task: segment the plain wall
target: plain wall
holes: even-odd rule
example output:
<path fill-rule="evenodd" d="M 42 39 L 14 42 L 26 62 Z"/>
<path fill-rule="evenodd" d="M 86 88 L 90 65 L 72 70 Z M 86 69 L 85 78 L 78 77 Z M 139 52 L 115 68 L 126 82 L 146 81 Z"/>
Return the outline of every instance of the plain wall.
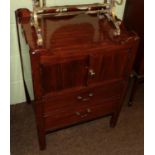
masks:
<path fill-rule="evenodd" d="M 32 0 L 12 0 L 10 1 L 11 5 L 10 16 L 11 19 L 10 24 L 11 34 L 10 39 L 11 37 L 10 44 L 10 56 L 11 54 L 10 61 L 10 84 L 10 92 L 11 96 L 10 100 L 11 104 L 15 104 L 25 102 L 25 95 L 23 83 L 23 79 L 21 69 L 21 63 L 19 53 L 16 28 L 15 20 L 15 16 L 14 11 L 19 8 L 30 8 L 28 9 L 32 10 Z M 48 0 L 46 1 L 47 5 L 47 6 L 54 5 L 60 5 L 81 4 L 86 4 L 93 3 L 102 2 L 102 0 Z M 122 19 L 124 11 L 124 8 L 126 0 L 124 0 L 124 2 L 122 6 L 117 6 L 116 9 L 116 13 L 119 18 Z M 28 61 L 26 65 L 30 65 Z"/>

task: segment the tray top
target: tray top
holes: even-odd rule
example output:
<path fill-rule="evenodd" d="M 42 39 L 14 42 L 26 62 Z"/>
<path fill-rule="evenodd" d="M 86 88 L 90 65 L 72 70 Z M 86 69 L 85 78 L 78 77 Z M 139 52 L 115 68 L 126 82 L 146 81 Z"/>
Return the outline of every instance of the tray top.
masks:
<path fill-rule="evenodd" d="M 105 18 L 101 19 L 96 16 L 98 15 L 94 15 L 80 14 L 75 16 L 55 17 L 43 17 L 39 19 L 40 25 L 42 30 L 43 40 L 44 40 L 43 47 L 39 47 L 36 43 L 37 36 L 36 35 L 33 27 L 31 27 L 30 22 L 30 11 L 26 9 L 22 9 L 18 10 L 18 16 L 20 20 L 19 20 L 23 29 L 26 40 L 31 50 L 35 50 L 42 49 L 48 51 L 52 51 L 52 52 L 61 50 L 73 47 L 73 48 L 80 47 L 86 48 L 91 46 L 92 47 L 97 45 L 99 46 L 112 44 L 117 46 L 119 43 L 119 45 L 127 41 L 132 37 L 133 39 L 133 33 L 126 31 L 122 24 L 121 28 L 121 35 L 119 36 L 115 36 L 114 37 L 113 32 L 115 29 L 112 23 L 110 22 Z"/>

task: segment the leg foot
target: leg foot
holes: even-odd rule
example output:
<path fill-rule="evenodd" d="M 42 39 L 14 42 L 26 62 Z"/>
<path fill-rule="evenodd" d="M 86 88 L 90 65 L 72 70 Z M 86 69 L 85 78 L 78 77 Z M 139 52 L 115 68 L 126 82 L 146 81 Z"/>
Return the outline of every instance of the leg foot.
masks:
<path fill-rule="evenodd" d="M 46 146 L 46 144 L 45 133 L 43 131 L 39 131 L 38 129 L 38 137 L 40 150 L 45 150 Z"/>
<path fill-rule="evenodd" d="M 118 115 L 117 113 L 114 113 L 111 118 L 110 123 L 110 127 L 113 128 L 115 127 L 117 123 Z"/>
<path fill-rule="evenodd" d="M 45 138 L 46 134 L 44 125 L 44 121 L 45 121 L 43 117 L 43 113 L 42 109 L 43 111 L 42 105 L 42 101 L 36 101 L 34 104 L 35 111 L 36 123 L 38 134 L 38 138 L 39 142 L 40 150 L 44 150 L 46 147 L 46 136 Z"/>
<path fill-rule="evenodd" d="M 129 98 L 128 106 L 131 107 L 133 104 L 133 102 L 136 91 L 138 83 L 137 75 L 135 74 L 132 78 L 131 76 L 132 86 Z"/>

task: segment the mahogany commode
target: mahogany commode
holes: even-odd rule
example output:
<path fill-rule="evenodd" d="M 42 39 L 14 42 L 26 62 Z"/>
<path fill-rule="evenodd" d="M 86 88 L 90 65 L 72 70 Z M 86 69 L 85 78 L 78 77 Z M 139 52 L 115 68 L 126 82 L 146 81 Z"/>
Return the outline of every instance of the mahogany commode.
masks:
<path fill-rule="evenodd" d="M 95 15 L 78 14 L 80 15 L 61 17 L 57 18 L 53 17 L 44 17 L 39 20 L 42 32 L 44 42 L 42 47 L 38 46 L 36 42 L 37 37 L 34 29 L 30 24 L 30 11 L 27 9 L 20 9 L 16 11 L 16 16 L 21 58 L 23 67 L 23 74 L 26 67 L 22 49 L 22 44 L 20 43 L 24 36 L 29 50 L 28 54 L 30 58 L 33 84 L 34 99 L 33 103 L 36 119 L 40 148 L 45 150 L 45 136 L 49 131 L 53 131 L 67 126 L 101 117 L 109 114 L 112 116 L 110 122 L 111 127 L 115 126 L 123 101 L 127 88 L 129 75 L 130 75 L 135 57 L 139 39 L 135 33 L 126 31 L 122 23 L 121 28 L 121 33 L 118 37 L 113 35 L 114 28 L 113 24 L 106 19 L 107 18 L 100 19 Z M 28 89 L 26 77 L 24 75 L 24 81 L 26 90 Z"/>

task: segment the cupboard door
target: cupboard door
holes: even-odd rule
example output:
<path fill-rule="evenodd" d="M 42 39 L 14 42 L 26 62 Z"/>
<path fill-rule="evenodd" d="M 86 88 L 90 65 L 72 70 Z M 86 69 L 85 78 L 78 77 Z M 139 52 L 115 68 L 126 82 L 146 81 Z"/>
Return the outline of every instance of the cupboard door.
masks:
<path fill-rule="evenodd" d="M 44 60 L 44 64 L 41 65 L 41 74 L 43 93 L 45 94 L 49 93 L 56 92 L 68 89 L 74 89 L 78 88 L 85 87 L 87 83 L 88 69 L 88 57 L 84 56 L 83 57 L 69 58 L 61 58 L 55 59 L 57 58 L 50 59 L 50 64 L 48 59 L 47 62 L 48 62 L 47 64 Z"/>
<path fill-rule="evenodd" d="M 124 78 L 128 76 L 129 70 L 129 63 L 131 58 L 131 54 L 130 50 L 126 49 L 128 50 L 113 51 L 109 51 L 102 53 L 98 54 L 94 54 L 90 55 L 90 62 L 89 73 L 88 84 L 92 84 L 100 82 L 108 82 L 115 80 L 119 80 Z"/>

